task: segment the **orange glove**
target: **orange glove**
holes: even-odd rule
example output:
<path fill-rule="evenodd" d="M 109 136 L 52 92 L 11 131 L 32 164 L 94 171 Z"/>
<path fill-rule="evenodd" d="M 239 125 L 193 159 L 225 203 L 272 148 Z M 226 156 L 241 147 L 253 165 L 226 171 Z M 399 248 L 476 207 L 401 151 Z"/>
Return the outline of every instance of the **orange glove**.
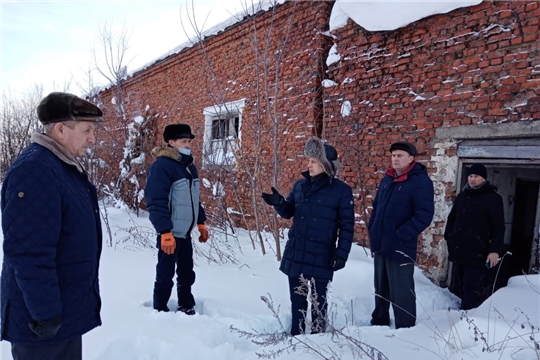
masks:
<path fill-rule="evenodd" d="M 161 247 L 162 251 L 169 255 L 173 254 L 175 252 L 176 244 L 175 238 L 171 232 L 161 234 Z"/>
<path fill-rule="evenodd" d="M 199 240 L 199 242 L 204 243 L 208 240 L 209 236 L 209 234 L 208 230 L 204 224 L 198 224 L 197 226 L 200 233 Z"/>

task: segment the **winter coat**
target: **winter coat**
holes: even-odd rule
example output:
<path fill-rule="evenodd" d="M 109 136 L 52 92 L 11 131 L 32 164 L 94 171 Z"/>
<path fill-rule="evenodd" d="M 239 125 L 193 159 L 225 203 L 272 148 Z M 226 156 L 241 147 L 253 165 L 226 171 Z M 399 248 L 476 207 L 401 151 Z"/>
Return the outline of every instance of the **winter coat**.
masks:
<path fill-rule="evenodd" d="M 14 343 L 34 343 L 35 335 L 28 326 L 28 322 L 49 319 L 61 314 L 62 327 L 52 339 L 39 342 L 45 344 L 63 342 L 80 336 L 101 324 L 100 314 L 101 302 L 99 290 L 98 271 L 102 245 L 102 235 L 96 191 L 78 161 L 56 142 L 44 134 L 34 134 L 30 145 L 23 151 L 10 168 L 4 180 L 1 193 L 2 227 L 4 237 L 3 248 L 4 254 L 1 279 L 1 338 Z"/>
<path fill-rule="evenodd" d="M 427 173 L 426 167 L 416 162 L 407 174 L 395 179 L 393 175 L 393 168 L 389 170 L 381 181 L 375 198 L 373 202 L 373 207 L 368 225 L 370 240 L 370 247 L 372 252 L 390 257 L 402 263 L 410 263 L 416 261 L 417 253 L 417 240 L 422 231 L 431 223 L 434 213 L 434 193 L 433 184 Z"/>
<path fill-rule="evenodd" d="M 193 157 L 181 154 L 171 146 L 154 148 L 152 154 L 156 159 L 149 169 L 145 192 L 146 204 L 150 220 L 158 234 L 170 232 L 177 238 L 188 238 L 195 224 L 203 224 L 206 219 L 205 213 L 200 203 L 200 187 L 197 169 L 193 164 Z"/>
<path fill-rule="evenodd" d="M 447 220 L 444 236 L 447 242 L 449 254 L 449 260 L 466 265 L 482 265 L 486 262 L 487 256 L 490 252 L 495 252 L 502 256 L 505 230 L 503 203 L 501 196 L 495 192 L 491 184 L 487 180 L 481 187 L 474 189 L 467 186 L 456 198 Z"/>
<path fill-rule="evenodd" d="M 282 218 L 288 219 L 294 217 L 292 226 L 287 234 L 289 238 L 286 244 L 280 266 L 282 272 L 291 277 L 298 277 L 302 274 L 307 279 L 313 278 L 327 280 L 333 280 L 333 270 L 330 263 L 334 255 L 347 261 L 351 247 L 354 231 L 354 207 L 351 187 L 335 178 L 322 174 L 315 177 L 313 182 L 308 172 L 301 173 L 305 178 L 296 182 L 286 200 L 274 208 Z"/>

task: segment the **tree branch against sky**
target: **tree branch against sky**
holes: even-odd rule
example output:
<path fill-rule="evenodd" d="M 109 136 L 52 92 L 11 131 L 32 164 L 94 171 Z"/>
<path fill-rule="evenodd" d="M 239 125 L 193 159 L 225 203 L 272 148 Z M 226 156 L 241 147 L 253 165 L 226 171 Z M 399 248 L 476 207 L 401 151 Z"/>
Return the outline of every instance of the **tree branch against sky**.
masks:
<path fill-rule="evenodd" d="M 1 41 L 1 74 L 3 91 L 10 89 L 14 94 L 31 89 L 35 84 L 43 85 L 45 94 L 54 90 L 61 91 L 65 83 L 72 81 L 72 73 L 83 76 L 79 69 L 85 69 L 91 57 L 88 50 L 94 42 L 96 31 L 102 24 L 112 22 L 125 25 L 125 29 L 132 29 L 131 40 L 133 45 L 130 50 L 134 58 L 128 71 L 132 71 L 148 65 L 187 41 L 180 24 L 180 2 L 149 1 L 147 2 L 131 2 L 128 7 L 125 2 L 2 2 Z M 241 8 L 242 0 L 196 0 L 194 4 L 194 11 L 200 24 L 204 23 L 207 28 L 227 19 Z M 73 83 L 88 81 L 74 79 Z M 75 87 L 70 91 L 76 91 Z"/>
<path fill-rule="evenodd" d="M 112 85 L 118 85 L 127 75 L 127 68 L 133 59 L 129 56 L 128 52 L 132 47 L 131 40 L 132 30 L 126 28 L 125 24 L 120 28 L 116 29 L 113 22 L 106 23 L 99 28 L 97 40 L 91 51 L 93 59 L 93 64 L 98 73 L 108 81 Z"/>

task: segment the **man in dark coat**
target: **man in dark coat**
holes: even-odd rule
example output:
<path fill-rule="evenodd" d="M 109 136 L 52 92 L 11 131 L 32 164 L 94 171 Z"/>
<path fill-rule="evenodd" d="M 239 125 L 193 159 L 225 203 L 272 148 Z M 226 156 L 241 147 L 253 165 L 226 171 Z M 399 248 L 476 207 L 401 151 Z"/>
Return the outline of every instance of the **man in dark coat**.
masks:
<path fill-rule="evenodd" d="M 462 298 L 461 309 L 466 310 L 477 307 L 485 300 L 489 292 L 485 291 L 486 285 L 482 283 L 486 278 L 489 269 L 497 265 L 502 254 L 505 230 L 503 203 L 501 196 L 497 194 L 487 178 L 487 170 L 483 164 L 474 164 L 468 170 L 467 184 L 462 192 L 458 194 L 447 220 L 444 236 L 446 240 L 449 254 L 449 259 L 457 269 L 453 273 L 459 278 L 452 280 L 461 285 L 457 294 Z"/>
<path fill-rule="evenodd" d="M 414 145 L 408 142 L 396 142 L 390 146 L 392 166 L 386 173 L 379 186 L 374 202 L 368 225 L 368 229 L 370 237 L 370 247 L 374 257 L 375 303 L 375 308 L 372 314 L 371 325 L 390 325 L 389 308 L 391 302 L 394 312 L 396 329 L 415 326 L 416 317 L 416 299 L 414 291 L 414 264 L 416 260 L 417 240 L 422 231 L 431 223 L 434 213 L 434 193 L 433 184 L 429 177 L 425 166 L 415 161 L 417 151 Z"/>
<path fill-rule="evenodd" d="M 334 147 L 324 144 L 321 139 L 314 137 L 306 142 L 305 153 L 309 160 L 308 171 L 302 173 L 304 178 L 296 182 L 286 200 L 272 186 L 272 194 L 263 193 L 263 198 L 267 204 L 272 205 L 280 216 L 286 219 L 294 217 L 292 226 L 288 233 L 289 239 L 286 244 L 279 270 L 288 276 L 292 313 L 291 335 L 297 335 L 305 332 L 305 318 L 308 305 L 307 296 L 309 287 L 311 287 L 312 300 L 311 319 L 311 333 L 325 332 L 326 327 L 327 305 L 326 293 L 328 284 L 332 280 L 334 272 L 344 267 L 350 251 L 354 233 L 354 207 L 351 187 L 335 177 L 335 173 L 338 155 Z"/>
<path fill-rule="evenodd" d="M 31 144 L 22 152 L 9 169 L 3 183 L 1 195 L 2 227 L 4 237 L 3 248 L 4 254 L 1 281 L 1 338 L 10 342 L 14 360 L 82 360 L 82 335 L 101 324 L 100 311 L 101 305 L 98 277 L 99 262 L 102 246 L 102 235 L 96 191 L 77 157 L 84 155 L 89 147 L 95 143 L 95 122 L 102 121 L 102 111 L 91 103 L 68 93 L 51 93 L 42 100 L 37 108 L 37 115 L 44 128 L 44 133 L 34 133 L 31 137 Z"/>
<path fill-rule="evenodd" d="M 154 286 L 153 305 L 155 310 L 169 312 L 167 304 L 172 292 L 174 275 L 176 266 L 177 282 L 178 310 L 188 315 L 195 315 L 195 300 L 191 290 L 195 280 L 195 273 L 193 269 L 193 252 L 191 238 L 191 232 L 196 224 L 200 233 L 199 242 L 206 242 L 210 236 L 204 223 L 206 219 L 205 213 L 200 201 L 200 186 L 198 174 L 191 153 L 191 142 L 194 137 L 188 124 L 170 124 L 165 127 L 163 135 L 164 141 L 169 144 L 164 147 L 157 147 L 152 150 L 152 154 L 156 159 L 149 169 L 145 190 L 146 204 L 150 219 L 157 233 L 158 261 L 156 268 L 156 278 Z"/>

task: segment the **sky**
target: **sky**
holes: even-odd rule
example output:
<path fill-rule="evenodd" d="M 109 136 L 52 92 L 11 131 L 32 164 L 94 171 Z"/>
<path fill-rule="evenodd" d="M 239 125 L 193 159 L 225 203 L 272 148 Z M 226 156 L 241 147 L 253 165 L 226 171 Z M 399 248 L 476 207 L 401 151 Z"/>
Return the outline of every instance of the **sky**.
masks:
<path fill-rule="evenodd" d="M 194 33 L 191 26 L 187 22 L 187 12 L 194 13 L 200 28 L 207 29 L 231 17 L 244 9 L 246 4 L 252 4 L 251 0 L 190 0 L 168 1 L 9 1 L 1 0 L 1 79 L 3 92 L 10 88 L 14 93 L 33 88 L 35 84 L 43 85 L 46 93 L 50 90 L 63 90 L 64 85 L 74 76 L 79 78 L 92 60 L 91 49 L 94 45 L 100 28 L 107 23 L 120 30 L 124 27 L 131 32 L 131 48 L 128 53 L 129 59 L 133 59 L 129 65 L 128 70 L 137 69 L 188 40 L 182 27 L 182 20 L 191 37 Z M 73 82 L 70 90 L 76 93 L 77 87 Z"/>
<path fill-rule="evenodd" d="M 276 358 L 283 360 L 307 360 L 322 359 L 307 351 L 307 344 L 314 349 L 336 352 L 337 357 L 328 359 L 351 360 L 356 359 L 343 336 L 332 337 L 326 334 L 285 337 L 285 341 L 275 346 L 262 347 L 232 331 L 231 327 L 247 332 L 282 333 L 290 329 L 291 319 L 287 277 L 278 270 L 279 265 L 271 249 L 264 257 L 258 245 L 254 250 L 247 232 L 239 228 L 226 241 L 223 231 L 209 226 L 211 238 L 205 245 L 194 241 L 196 253 L 212 253 L 217 260 L 216 248 L 236 259 L 236 263 L 210 263 L 204 255 L 195 256 L 196 281 L 193 287 L 197 315 L 191 316 L 175 312 L 159 313 L 152 309 L 152 295 L 156 261 L 155 237 L 147 213 L 143 211 L 139 217 L 118 203 L 107 208 L 113 237 L 113 246 L 104 245 L 100 266 L 100 283 L 102 299 L 102 325 L 83 336 L 83 359 L 89 360 L 256 360 L 256 353 L 287 347 L 287 340 L 296 346 L 296 351 L 287 351 Z M 344 270 L 337 271 L 328 294 L 333 327 L 381 351 L 389 360 L 531 360 L 539 358 L 540 350 L 534 350 L 531 335 L 539 342 L 540 310 L 540 275 L 524 275 L 511 278 L 507 287 L 498 290 L 478 308 L 470 310 L 464 318 L 458 310 L 459 300 L 446 289 L 435 286 L 415 267 L 417 300 L 417 325 L 413 328 L 395 330 L 394 325 L 373 327 L 369 325 L 370 315 L 374 307 L 373 264 L 363 247 L 354 245 Z M 9 343 L 1 342 L 0 360 L 12 360 Z M 271 298 L 283 328 L 260 297 Z M 168 307 L 175 311 L 176 297 L 174 290 Z M 273 241 L 270 234 L 263 234 L 267 240 L 267 250 Z M 475 328 L 484 335 L 475 342 Z M 104 227 L 104 240 L 108 240 L 107 233 Z M 139 246 L 145 240 L 149 247 Z M 487 344 L 492 351 L 483 351 Z"/>
<path fill-rule="evenodd" d="M 16 94 L 32 89 L 36 85 L 42 85 L 45 93 L 55 90 L 67 90 L 80 94 L 82 86 L 86 91 L 84 74 L 92 64 L 92 48 L 96 47 L 99 30 L 105 25 L 113 26 L 119 34 L 123 28 L 129 31 L 131 47 L 126 55 L 129 75 L 185 45 L 188 40 L 195 33 L 187 15 L 195 19 L 200 30 L 221 30 L 235 22 L 234 15 L 256 5 L 259 0 L 196 0 L 162 1 L 12 1 L 2 0 L 1 5 L 1 72 L 2 92 L 9 91 Z M 430 15 L 448 12 L 460 7 L 475 5 L 483 0 L 412 0 L 406 1 L 384 0 L 373 1 L 365 0 L 337 0 L 328 21 L 331 30 L 344 26 L 349 18 L 369 31 L 393 30 Z M 327 60 L 328 65 L 340 60 L 339 54 L 334 46 Z M 106 86 L 108 82 L 97 76 L 93 79 L 97 84 Z M 281 3 L 286 0 L 263 0 L 262 3 Z"/>

